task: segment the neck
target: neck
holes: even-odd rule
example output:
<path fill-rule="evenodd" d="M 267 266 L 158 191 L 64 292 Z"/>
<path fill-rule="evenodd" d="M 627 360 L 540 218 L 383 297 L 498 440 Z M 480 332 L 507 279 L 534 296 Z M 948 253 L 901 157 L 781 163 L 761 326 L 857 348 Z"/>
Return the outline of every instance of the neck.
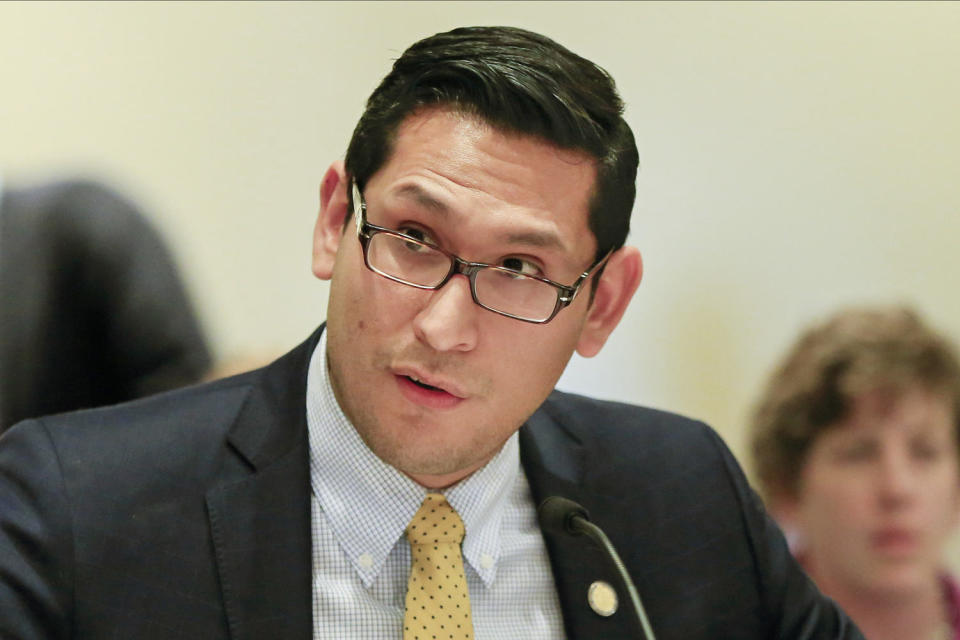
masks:
<path fill-rule="evenodd" d="M 866 638 L 873 640 L 917 640 L 940 639 L 938 632 L 944 628 L 949 618 L 942 586 L 937 576 L 933 576 L 921 587 L 908 593 L 880 594 L 846 587 L 830 580 L 825 576 L 819 576 L 811 572 L 811 576 L 825 594 L 831 597 L 853 620 Z"/>

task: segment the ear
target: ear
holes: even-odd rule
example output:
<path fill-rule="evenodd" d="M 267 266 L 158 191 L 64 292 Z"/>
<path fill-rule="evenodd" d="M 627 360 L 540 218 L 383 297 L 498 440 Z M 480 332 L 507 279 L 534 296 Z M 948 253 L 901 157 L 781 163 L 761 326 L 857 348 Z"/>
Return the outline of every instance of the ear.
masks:
<path fill-rule="evenodd" d="M 952 512 L 950 521 L 952 529 L 956 529 L 960 521 L 960 487 L 954 485 L 954 494 Z"/>
<path fill-rule="evenodd" d="M 577 352 L 584 357 L 592 357 L 600 351 L 609 336 L 620 321 L 642 278 L 643 268 L 641 254 L 636 247 L 622 247 L 610 257 L 596 286 L 596 291 L 576 348 Z M 589 291 L 582 291 L 580 295 L 589 295 Z M 584 288 L 589 287 L 591 283 L 585 283 Z"/>
<path fill-rule="evenodd" d="M 782 491 L 778 491 L 769 496 L 768 501 L 765 506 L 770 515 L 781 529 L 791 551 L 795 555 L 803 552 L 806 542 L 799 514 L 800 506 L 799 499 L 792 494 Z"/>
<path fill-rule="evenodd" d="M 327 280 L 331 278 L 339 246 L 344 230 L 343 226 L 347 218 L 347 194 L 348 182 L 343 162 L 338 160 L 332 164 L 324 175 L 320 187 L 320 210 L 314 227 L 313 245 L 312 271 L 317 278 Z"/>
<path fill-rule="evenodd" d="M 799 517 L 799 500 L 791 494 L 781 491 L 777 491 L 770 495 L 767 500 L 765 507 L 773 519 L 779 524 L 781 528 L 797 528 Z"/>

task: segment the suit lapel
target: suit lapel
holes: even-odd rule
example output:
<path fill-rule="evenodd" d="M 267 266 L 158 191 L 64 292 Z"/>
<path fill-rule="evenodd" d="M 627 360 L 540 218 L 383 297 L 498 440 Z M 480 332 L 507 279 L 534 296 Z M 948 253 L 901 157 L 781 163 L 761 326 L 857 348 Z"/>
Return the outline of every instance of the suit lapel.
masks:
<path fill-rule="evenodd" d="M 610 639 L 639 637 L 631 605 L 619 578 L 604 555 L 586 538 L 544 531 L 543 535 L 550 558 L 562 610 L 567 637 L 571 640 L 601 638 Z M 549 496 L 558 495 L 577 502 L 593 513 L 619 513 L 621 505 L 616 500 L 591 490 L 584 473 L 587 451 L 580 439 L 566 430 L 541 407 L 520 431 L 521 460 L 537 505 Z M 618 610 L 606 618 L 595 612 L 588 603 L 587 595 L 591 585 L 597 581 L 604 581 L 613 587 L 619 599 Z M 611 538 L 615 537 L 609 529 L 611 525 L 603 524 Z"/>
<path fill-rule="evenodd" d="M 306 365 L 320 335 L 319 329 L 308 341 L 266 369 L 245 404 L 229 435 L 229 441 L 250 472 L 241 480 L 211 490 L 207 495 L 207 505 L 226 613 L 232 639 L 275 638 L 309 640 L 312 630 L 310 503 L 307 430 L 305 414 Z"/>
<path fill-rule="evenodd" d="M 296 487 L 307 484 L 305 451 L 293 450 L 287 457 L 247 480 L 208 493 L 207 502 L 223 596 L 232 638 L 236 640 L 251 638 L 309 638 L 311 631 L 311 574 L 309 501 L 303 497 L 304 491 Z"/>

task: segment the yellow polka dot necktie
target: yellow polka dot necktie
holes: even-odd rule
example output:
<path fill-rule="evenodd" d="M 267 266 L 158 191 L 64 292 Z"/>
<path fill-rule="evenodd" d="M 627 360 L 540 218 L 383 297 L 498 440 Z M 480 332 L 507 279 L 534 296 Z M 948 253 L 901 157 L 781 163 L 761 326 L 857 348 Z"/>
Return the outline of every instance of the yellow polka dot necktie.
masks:
<path fill-rule="evenodd" d="M 473 629 L 469 597 L 460 547 L 465 531 L 461 518 L 440 493 L 429 493 L 406 530 L 412 556 L 411 568 L 406 597 L 403 640 L 473 640 Z"/>

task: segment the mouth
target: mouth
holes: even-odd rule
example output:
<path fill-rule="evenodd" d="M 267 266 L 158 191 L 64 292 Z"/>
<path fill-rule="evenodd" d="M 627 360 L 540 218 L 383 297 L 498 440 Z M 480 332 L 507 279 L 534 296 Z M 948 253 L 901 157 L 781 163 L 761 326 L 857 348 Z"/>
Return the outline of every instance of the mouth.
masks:
<path fill-rule="evenodd" d="M 444 390 L 439 387 L 433 386 L 426 383 L 413 376 L 407 375 L 406 374 L 405 378 L 409 380 L 414 384 L 424 389 L 432 391 L 445 392 Z"/>
<path fill-rule="evenodd" d="M 409 365 L 391 366 L 391 371 L 396 377 L 404 379 L 413 385 L 426 391 L 446 393 L 461 399 L 465 398 L 468 394 L 463 391 L 459 384 L 452 380 L 440 375 L 431 373 L 417 366 Z"/>
<path fill-rule="evenodd" d="M 403 395 L 414 404 L 431 409 L 447 409 L 455 407 L 465 399 L 465 395 L 451 384 L 440 380 L 428 378 L 421 373 L 408 371 L 394 371 L 394 376 Z"/>
<path fill-rule="evenodd" d="M 902 555 L 909 554 L 915 551 L 919 543 L 918 535 L 906 529 L 889 528 L 891 529 L 884 529 L 875 533 L 871 536 L 871 541 L 875 549 L 880 552 L 889 555 Z"/>

